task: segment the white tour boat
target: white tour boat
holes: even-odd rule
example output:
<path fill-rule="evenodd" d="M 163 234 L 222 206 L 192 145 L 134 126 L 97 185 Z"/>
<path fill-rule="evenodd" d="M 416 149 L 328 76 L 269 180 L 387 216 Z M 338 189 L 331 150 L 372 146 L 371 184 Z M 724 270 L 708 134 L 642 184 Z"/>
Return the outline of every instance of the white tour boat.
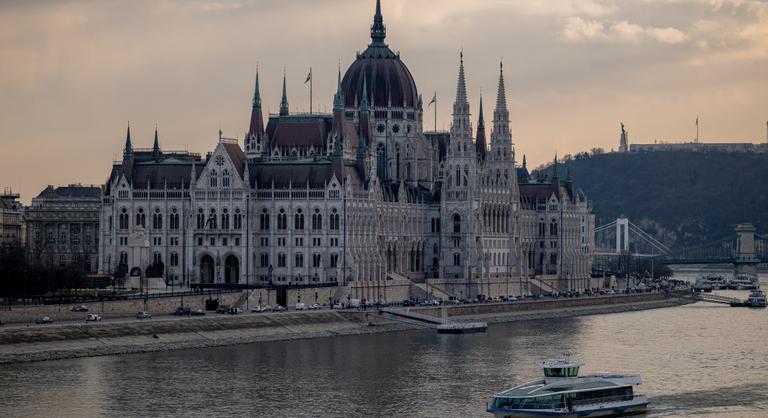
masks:
<path fill-rule="evenodd" d="M 545 416 L 554 417 L 599 417 L 638 414 L 646 412 L 648 403 L 647 396 L 634 394 L 634 387 L 641 384 L 640 376 L 600 375 L 578 376 L 580 364 L 563 359 L 555 359 L 542 362 L 544 379 L 529 382 L 494 395 L 486 411 L 493 414 L 498 418 L 539 417 Z"/>
<path fill-rule="evenodd" d="M 731 289 L 740 290 L 749 290 L 756 289 L 758 286 L 757 278 L 749 275 L 740 274 L 735 277 L 730 281 L 729 286 Z"/>

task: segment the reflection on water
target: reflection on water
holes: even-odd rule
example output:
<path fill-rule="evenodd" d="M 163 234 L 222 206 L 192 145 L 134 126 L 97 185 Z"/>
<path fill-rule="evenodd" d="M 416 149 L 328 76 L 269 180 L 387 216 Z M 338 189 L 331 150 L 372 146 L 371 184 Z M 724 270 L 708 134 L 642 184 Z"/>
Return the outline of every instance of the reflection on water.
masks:
<path fill-rule="evenodd" d="M 483 411 L 491 394 L 541 374 L 536 365 L 537 361 L 569 351 L 586 363 L 583 372 L 641 373 L 645 382 L 641 391 L 651 396 L 651 416 L 717 415 L 722 416 L 768 416 L 768 311 L 699 303 L 678 308 L 566 319 L 534 321 L 491 326 L 485 335 L 449 336 L 422 331 L 262 344 L 243 346 L 0 366 L 0 410 L 7 416 L 268 416 L 272 417 L 389 416 L 463 417 L 488 416 Z M 743 297 L 747 292 L 731 292 Z"/>

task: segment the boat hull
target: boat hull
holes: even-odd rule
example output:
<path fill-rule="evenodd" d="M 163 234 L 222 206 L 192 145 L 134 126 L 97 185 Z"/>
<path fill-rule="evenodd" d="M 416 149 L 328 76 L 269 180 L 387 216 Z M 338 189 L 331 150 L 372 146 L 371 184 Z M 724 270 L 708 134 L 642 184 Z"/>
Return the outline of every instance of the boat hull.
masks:
<path fill-rule="evenodd" d="M 488 409 L 487 412 L 491 413 L 498 418 L 526 418 L 547 417 L 570 418 L 595 417 L 607 417 L 626 416 L 640 414 L 647 412 L 647 402 L 642 403 L 618 406 L 589 409 L 585 408 L 580 410 L 570 411 L 555 411 L 539 410 L 535 411 L 517 410 Z"/>
<path fill-rule="evenodd" d="M 487 325 L 482 327 L 464 328 L 443 328 L 445 329 L 438 328 L 437 331 L 440 334 L 459 334 L 478 333 L 482 333 L 487 331 Z"/>

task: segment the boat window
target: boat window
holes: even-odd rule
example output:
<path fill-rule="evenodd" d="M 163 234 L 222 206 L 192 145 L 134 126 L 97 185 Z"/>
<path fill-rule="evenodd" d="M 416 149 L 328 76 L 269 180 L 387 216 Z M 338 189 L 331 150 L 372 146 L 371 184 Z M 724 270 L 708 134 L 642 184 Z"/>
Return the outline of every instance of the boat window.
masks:
<path fill-rule="evenodd" d="M 545 396 L 521 398 L 513 398 L 499 397 L 495 398 L 491 406 L 492 408 L 515 409 L 555 409 L 564 408 L 565 404 L 563 395 L 548 395 L 550 396 Z"/>

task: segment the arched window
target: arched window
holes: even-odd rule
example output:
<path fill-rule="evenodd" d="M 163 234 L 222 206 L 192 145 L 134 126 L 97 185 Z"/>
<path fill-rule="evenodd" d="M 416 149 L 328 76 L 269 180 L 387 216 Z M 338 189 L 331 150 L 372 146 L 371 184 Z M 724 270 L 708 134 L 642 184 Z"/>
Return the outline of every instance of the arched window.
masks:
<path fill-rule="evenodd" d="M 550 254 L 550 264 L 555 265 L 557 264 L 557 253 L 554 253 Z"/>
<path fill-rule="evenodd" d="M 119 228 L 125 230 L 129 229 L 129 216 L 126 208 L 122 208 L 119 217 Z"/>
<path fill-rule="evenodd" d="M 240 210 L 239 208 L 235 210 L 234 221 L 234 230 L 238 230 L 242 229 L 242 215 Z"/>
<path fill-rule="evenodd" d="M 269 230 L 270 228 L 270 216 L 268 211 L 265 207 L 262 211 L 262 212 L 260 216 L 260 229 L 263 230 Z"/>
<path fill-rule="evenodd" d="M 340 228 L 340 216 L 338 212 L 337 214 L 337 209 L 333 209 L 330 218 L 330 229 L 333 230 L 339 230 Z"/>
<path fill-rule="evenodd" d="M 280 209 L 277 220 L 277 226 L 278 230 L 286 230 L 287 228 L 287 214 L 286 214 L 284 209 Z"/>
<path fill-rule="evenodd" d="M 176 208 L 172 208 L 170 218 L 170 228 L 174 230 L 178 230 L 180 227 L 180 221 L 178 212 Z"/>
<path fill-rule="evenodd" d="M 464 186 L 466 187 L 468 185 L 469 171 L 468 165 L 465 165 L 464 172 Z"/>
<path fill-rule="evenodd" d="M 456 186 L 461 186 L 461 171 L 460 166 L 457 166 L 456 169 Z"/>
<path fill-rule="evenodd" d="M 322 228 L 322 216 L 319 210 L 319 209 L 316 208 L 312 216 L 312 229 L 315 230 L 321 230 Z"/>
<path fill-rule="evenodd" d="M 222 173 L 222 187 L 225 188 L 229 188 L 230 186 L 230 173 L 226 168 Z"/>
<path fill-rule="evenodd" d="M 204 229 L 205 227 L 205 216 L 203 208 L 199 208 L 197 216 L 197 228 L 200 229 Z"/>
<path fill-rule="evenodd" d="M 454 214 L 453 219 L 453 232 L 456 233 L 460 233 L 461 231 L 461 218 L 459 214 Z"/>
<path fill-rule="evenodd" d="M 153 215 L 152 223 L 153 229 L 157 230 L 162 229 L 162 215 L 159 208 L 155 208 L 155 212 Z"/>
<path fill-rule="evenodd" d="M 217 229 L 217 222 L 216 211 L 213 207 L 210 211 L 210 215 L 207 221 L 208 227 L 210 229 Z"/>
<path fill-rule="evenodd" d="M 458 253 L 454 253 L 454 257 L 453 255 L 454 261 L 454 266 L 460 266 L 461 264 L 461 255 Z"/>
<path fill-rule="evenodd" d="M 146 216 L 144 212 L 143 208 L 139 208 L 138 212 L 136 215 L 136 226 L 146 227 Z"/>
<path fill-rule="evenodd" d="M 221 228 L 224 229 L 229 229 L 230 222 L 229 224 L 229 222 L 230 216 L 227 208 L 224 208 L 221 217 Z"/>
<path fill-rule="evenodd" d="M 294 229 L 299 230 L 303 230 L 304 228 L 304 215 L 301 209 L 297 209 L 297 211 L 295 215 L 294 224 Z"/>
<path fill-rule="evenodd" d="M 218 181 L 217 173 L 216 170 L 211 170 L 209 174 L 210 178 L 210 187 L 217 187 Z"/>

